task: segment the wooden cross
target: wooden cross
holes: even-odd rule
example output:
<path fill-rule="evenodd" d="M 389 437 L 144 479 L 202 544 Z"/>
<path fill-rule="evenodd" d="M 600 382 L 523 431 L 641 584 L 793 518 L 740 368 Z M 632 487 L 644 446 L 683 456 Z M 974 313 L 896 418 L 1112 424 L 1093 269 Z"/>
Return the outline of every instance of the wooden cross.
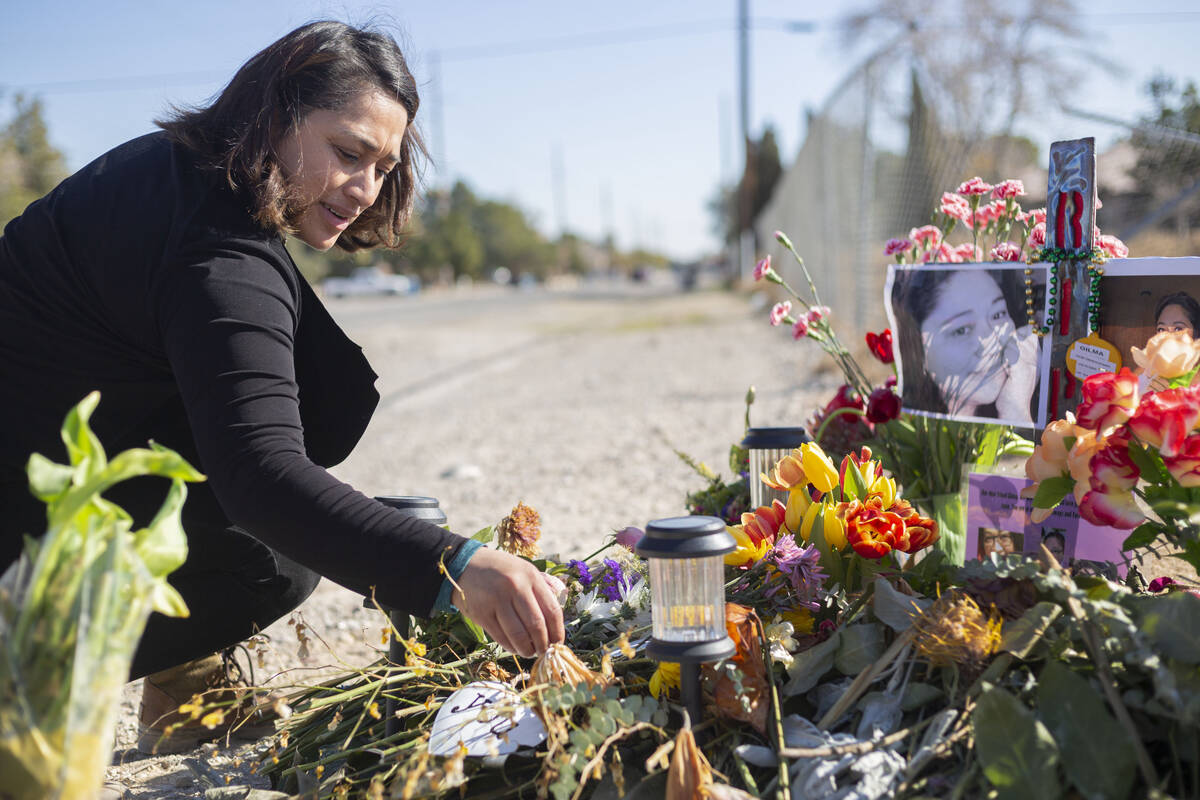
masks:
<path fill-rule="evenodd" d="M 1096 203 L 1096 170 L 1094 137 L 1075 140 L 1054 142 L 1050 150 L 1046 213 L 1046 247 L 1078 253 L 1078 257 L 1060 263 L 1057 276 L 1056 319 L 1052 329 L 1051 364 L 1047 408 L 1048 420 L 1061 418 L 1067 411 L 1074 411 L 1078 400 L 1077 381 L 1067 368 L 1066 355 L 1072 343 L 1088 334 L 1089 261 L 1094 243 Z"/>

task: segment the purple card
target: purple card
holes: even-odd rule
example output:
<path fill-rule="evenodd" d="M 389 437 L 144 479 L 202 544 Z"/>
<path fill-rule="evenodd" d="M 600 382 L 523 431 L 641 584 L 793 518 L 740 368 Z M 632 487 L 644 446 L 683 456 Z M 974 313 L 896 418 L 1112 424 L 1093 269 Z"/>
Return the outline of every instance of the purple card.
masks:
<path fill-rule="evenodd" d="M 1126 573 L 1126 559 L 1121 550 L 1121 546 L 1129 531 L 1094 525 L 1081 518 L 1073 494 L 1068 494 L 1064 501 L 1041 523 L 1031 522 L 1032 500 L 1019 497 L 1020 491 L 1032 483 L 1028 479 L 983 473 L 969 473 L 966 519 L 966 558 L 981 559 L 991 552 L 1036 554 L 1043 542 L 1065 567 L 1080 561 L 1110 563 L 1116 566 L 1119 575 L 1123 578 Z"/>

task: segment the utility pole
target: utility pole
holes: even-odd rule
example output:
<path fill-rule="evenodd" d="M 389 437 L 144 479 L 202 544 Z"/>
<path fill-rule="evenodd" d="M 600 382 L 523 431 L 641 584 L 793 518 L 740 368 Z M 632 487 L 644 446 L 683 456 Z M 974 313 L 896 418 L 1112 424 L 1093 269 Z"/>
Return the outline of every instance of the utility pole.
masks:
<path fill-rule="evenodd" d="M 756 185 L 756 170 L 753 161 L 753 149 L 750 137 L 750 53 L 749 30 L 749 0 L 738 0 L 739 106 L 740 129 L 743 145 L 744 167 L 739 185 L 738 210 L 738 223 L 739 236 L 736 250 L 737 258 L 730 271 L 730 281 L 736 280 L 754 260 L 754 233 L 752 229 L 752 208 Z"/>

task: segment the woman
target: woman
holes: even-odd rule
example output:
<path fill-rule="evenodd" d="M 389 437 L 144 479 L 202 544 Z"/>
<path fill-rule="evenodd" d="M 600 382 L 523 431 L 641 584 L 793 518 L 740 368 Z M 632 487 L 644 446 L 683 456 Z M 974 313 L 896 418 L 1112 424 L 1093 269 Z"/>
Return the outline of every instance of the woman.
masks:
<path fill-rule="evenodd" d="M 1200 327 L 1200 304 L 1186 292 L 1179 292 L 1166 295 L 1160 299 L 1155 308 L 1155 317 L 1156 333 L 1161 333 L 1166 331 L 1185 332 L 1194 339 Z"/>
<path fill-rule="evenodd" d="M 324 469 L 343 460 L 358 441 L 378 400 L 372 371 L 358 347 L 336 326 L 286 252 L 282 237 L 290 234 L 317 250 L 396 246 L 414 201 L 414 167 L 423 150 L 412 124 L 419 105 L 415 82 L 392 38 L 333 22 L 317 22 L 288 34 L 249 60 L 210 106 L 177 113 L 156 132 L 119 146 L 76 173 L 10 223 L 0 238 L 0 406 L 7 426 L 0 447 L 0 569 L 19 557 L 22 535 L 42 533 L 45 511 L 29 493 L 23 467 L 32 452 L 59 454 L 58 429 L 67 411 L 93 388 L 103 395 L 92 425 L 110 453 L 154 440 L 181 453 L 208 475 L 207 483 L 193 485 L 183 512 L 189 560 L 169 578 L 192 610 L 187 620 L 152 616 L 133 662 L 133 678 L 147 675 L 140 746 L 152 747 L 165 727 L 156 716 L 220 677 L 221 663 L 213 654 L 265 627 L 304 601 L 322 575 L 397 609 L 424 616 L 457 605 L 510 651 L 530 657 L 563 638 L 562 613 L 540 573 L 531 564 L 390 509 L 335 479 Z M 121 485 L 108 496 L 138 519 L 148 520 L 164 498 L 164 486 L 147 477 Z M 192 740 L 177 732 L 175 749 L 190 747 L 207 732 L 192 724 Z"/>
<path fill-rule="evenodd" d="M 1015 327 L 1010 303 L 1001 288 L 1002 272 L 989 270 L 898 270 L 895 274 L 892 303 L 899 337 L 905 407 L 958 417 L 1000 418 L 1014 424 L 1033 427 L 1032 403 L 1037 381 L 1037 340 L 1030 326 Z"/>

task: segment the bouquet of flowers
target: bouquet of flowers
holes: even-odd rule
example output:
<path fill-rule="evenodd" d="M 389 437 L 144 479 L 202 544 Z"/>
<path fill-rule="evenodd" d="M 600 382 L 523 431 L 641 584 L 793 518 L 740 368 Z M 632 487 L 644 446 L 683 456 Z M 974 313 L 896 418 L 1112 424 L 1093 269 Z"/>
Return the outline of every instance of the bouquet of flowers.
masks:
<path fill-rule="evenodd" d="M 1134 351 L 1142 372 L 1141 378 L 1125 367 L 1118 373 L 1098 373 L 1083 380 L 1077 413 L 1050 423 L 1026 465 L 1027 476 L 1036 483 L 1027 490 L 1035 505 L 1034 520 L 1039 522 L 1070 493 L 1074 494 L 1081 516 L 1093 523 L 1133 531 L 1122 547 L 1127 551 L 1150 547 L 1162 537 L 1174 551 L 1169 553 L 1200 570 L 1200 538 L 1197 534 L 1197 522 L 1200 518 L 1200 432 L 1200 386 L 1187 385 L 1200 362 L 1200 349 L 1187 333 L 1165 332 L 1155 335 L 1144 350 Z M 1142 382 L 1160 381 L 1167 387 L 1159 391 L 1146 390 Z"/>

